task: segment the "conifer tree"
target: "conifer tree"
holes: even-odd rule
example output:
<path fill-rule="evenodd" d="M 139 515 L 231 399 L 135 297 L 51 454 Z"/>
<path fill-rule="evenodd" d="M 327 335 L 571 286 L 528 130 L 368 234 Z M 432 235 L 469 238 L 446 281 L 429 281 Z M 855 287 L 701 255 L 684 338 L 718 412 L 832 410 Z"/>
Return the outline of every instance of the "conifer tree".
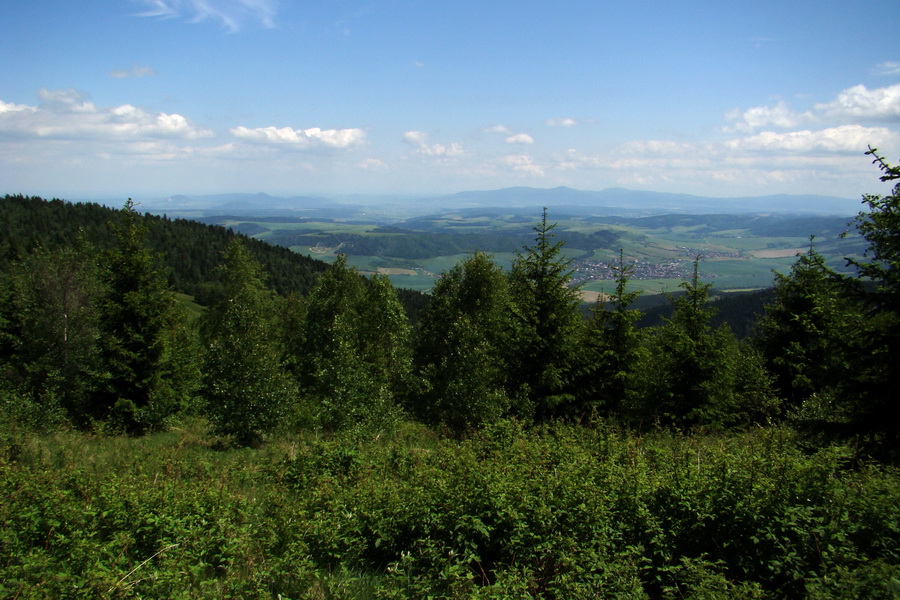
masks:
<path fill-rule="evenodd" d="M 866 253 L 867 260 L 860 261 L 850 259 L 849 262 L 859 269 L 861 276 L 874 281 L 877 285 L 868 300 L 877 310 L 900 316 L 900 182 L 893 187 L 892 194 L 886 196 L 867 194 L 862 198 L 868 209 L 859 213 L 855 221 L 857 230 L 868 242 Z M 871 146 L 867 154 L 875 157 L 873 162 L 884 172 L 880 179 L 884 182 L 900 180 L 900 167 L 888 164 Z"/>
<path fill-rule="evenodd" d="M 235 237 L 225 250 L 223 263 L 219 270 L 224 296 L 211 307 L 201 323 L 205 344 L 202 391 L 210 420 L 216 433 L 233 437 L 237 444 L 254 445 L 261 441 L 264 435 L 273 432 L 292 409 L 297 397 L 296 384 L 282 365 L 282 354 L 274 321 L 275 297 L 265 285 L 261 267 L 247 251 L 239 239 Z"/>
<path fill-rule="evenodd" d="M 649 403 L 654 417 L 665 425 L 690 426 L 701 422 L 701 412 L 708 407 L 722 403 L 721 393 L 724 391 L 720 375 L 723 371 L 717 341 L 713 338 L 709 321 L 714 311 L 707 306 L 708 294 L 711 284 L 701 283 L 699 279 L 699 256 L 695 259 L 692 279 L 679 285 L 684 289 L 684 296 L 669 296 L 675 308 L 671 318 L 656 331 L 652 347 L 654 371 L 650 374 L 650 387 L 644 401 Z"/>
<path fill-rule="evenodd" d="M 645 364 L 646 352 L 643 332 L 635 325 L 642 315 L 640 311 L 630 308 L 641 292 L 626 290 L 634 265 L 625 265 L 624 252 L 620 250 L 618 264 L 612 267 L 615 274 L 616 287 L 614 293 L 608 299 L 600 298 L 593 310 L 587 329 L 584 354 L 586 363 L 582 370 L 578 394 L 580 402 L 579 410 L 582 417 L 597 414 L 609 416 L 621 414 L 622 409 L 632 407 L 638 389 L 637 378 Z"/>
<path fill-rule="evenodd" d="M 187 402 L 196 384 L 192 356 L 183 317 L 176 304 L 175 297 L 157 260 L 145 244 L 145 229 L 141 224 L 133 203 L 130 198 L 120 213 L 122 222 L 114 227 L 116 246 L 104 254 L 101 275 L 103 286 L 98 307 L 102 377 L 100 389 L 91 408 L 92 417 L 110 421 L 112 425 L 134 434 L 160 428 Z"/>
<path fill-rule="evenodd" d="M 645 377 L 644 416 L 657 420 L 662 425 L 689 428 L 695 426 L 725 427 L 764 420 L 774 409 L 767 375 L 750 350 L 743 350 L 727 326 L 713 330 L 709 322 L 715 311 L 708 303 L 710 284 L 699 282 L 699 257 L 696 257 L 692 279 L 682 283 L 684 295 L 671 297 L 675 310 L 671 319 L 657 330 L 650 344 L 651 358 Z"/>
<path fill-rule="evenodd" d="M 840 401 L 851 414 L 851 428 L 860 434 L 876 438 L 873 442 L 886 452 L 900 453 L 900 404 L 897 400 L 896 379 L 900 369 L 900 182 L 892 187 L 892 193 L 886 196 L 867 194 L 862 198 L 868 209 L 860 213 L 856 220 L 856 229 L 868 243 L 864 260 L 847 260 L 860 271 L 854 292 L 864 303 L 865 326 L 858 335 L 847 341 L 854 345 L 853 386 Z M 876 149 L 870 147 L 867 154 L 874 157 L 873 161 L 882 171 L 881 182 L 900 181 L 900 167 L 888 164 Z"/>
<path fill-rule="evenodd" d="M 778 393 L 784 399 L 789 410 L 796 411 L 810 398 L 832 397 L 839 388 L 850 380 L 848 335 L 861 325 L 858 316 L 859 309 L 844 292 L 844 286 L 840 277 L 826 265 L 823 257 L 814 249 L 811 238 L 809 251 L 798 257 L 789 274 L 775 273 L 775 300 L 766 307 L 766 313 L 758 323 L 753 342 L 762 352 Z"/>
<path fill-rule="evenodd" d="M 514 337 L 508 359 L 510 366 L 512 393 L 515 398 L 515 410 L 520 416 L 542 420 L 564 414 L 574 399 L 573 386 L 577 357 L 584 324 L 579 310 L 580 300 L 577 286 L 570 286 L 572 272 L 568 269 L 570 262 L 562 256 L 563 242 L 553 242 L 555 224 L 549 224 L 545 208 L 540 222 L 535 228 L 535 244 L 516 256 L 509 278 Z"/>

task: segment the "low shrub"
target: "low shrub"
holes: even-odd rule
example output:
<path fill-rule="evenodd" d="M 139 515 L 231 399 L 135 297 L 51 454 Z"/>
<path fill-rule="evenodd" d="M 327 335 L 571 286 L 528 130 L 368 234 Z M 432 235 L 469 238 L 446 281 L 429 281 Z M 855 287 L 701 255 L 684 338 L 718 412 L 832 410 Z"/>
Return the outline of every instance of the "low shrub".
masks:
<path fill-rule="evenodd" d="M 15 452 L 5 443 L 0 462 L 0 597 L 194 598 L 792 598 L 895 597 L 900 584 L 900 476 L 895 468 L 854 462 L 850 450 L 837 446 L 804 453 L 790 429 L 771 429 L 717 436 L 637 435 L 601 426 L 592 429 L 555 424 L 531 430 L 514 421 L 503 421 L 465 439 L 442 439 L 420 426 L 402 423 L 390 434 L 356 431 L 330 437 L 319 434 L 277 440 L 255 450 L 221 446 L 199 424 L 138 439 L 67 432 L 19 435 Z"/>

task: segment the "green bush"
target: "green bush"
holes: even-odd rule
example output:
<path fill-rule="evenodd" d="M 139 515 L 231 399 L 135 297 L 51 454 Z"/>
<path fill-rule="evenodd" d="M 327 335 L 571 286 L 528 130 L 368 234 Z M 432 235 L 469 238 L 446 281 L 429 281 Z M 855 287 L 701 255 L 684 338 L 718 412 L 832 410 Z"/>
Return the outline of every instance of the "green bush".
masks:
<path fill-rule="evenodd" d="M 200 422 L 186 423 L 185 428 L 135 439 L 74 433 L 18 434 L 14 453 L 5 444 L 0 460 L 0 597 L 190 598 L 796 598 L 895 597 L 900 581 L 900 477 L 895 468 L 856 463 L 849 448 L 835 447 L 805 454 L 790 429 L 768 429 L 718 436 L 633 435 L 601 424 L 592 429 L 555 424 L 532 430 L 515 421 L 501 421 L 465 439 L 441 439 L 420 425 L 401 424 L 389 435 L 369 429 L 282 439 L 253 450 L 218 446 Z"/>

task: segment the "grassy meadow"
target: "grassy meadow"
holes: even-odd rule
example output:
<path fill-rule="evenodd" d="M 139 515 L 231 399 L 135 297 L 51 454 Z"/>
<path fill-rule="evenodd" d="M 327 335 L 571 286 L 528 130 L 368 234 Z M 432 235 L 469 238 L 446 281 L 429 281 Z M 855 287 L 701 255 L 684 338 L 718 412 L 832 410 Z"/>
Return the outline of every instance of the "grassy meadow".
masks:
<path fill-rule="evenodd" d="M 384 430 L 352 430 L 335 436 L 312 432 L 282 433 L 257 448 L 236 448 L 210 434 L 203 419 L 193 419 L 159 433 L 137 438 L 59 430 L 42 432 L 8 423 L 0 437 L 0 596 L 10 598 L 512 598 L 896 598 L 900 591 L 900 475 L 895 468 L 859 461 L 850 447 L 811 448 L 789 428 L 766 428 L 728 435 L 626 432 L 601 422 L 588 427 L 557 424 L 533 429 L 505 420 L 461 440 L 404 421 Z"/>

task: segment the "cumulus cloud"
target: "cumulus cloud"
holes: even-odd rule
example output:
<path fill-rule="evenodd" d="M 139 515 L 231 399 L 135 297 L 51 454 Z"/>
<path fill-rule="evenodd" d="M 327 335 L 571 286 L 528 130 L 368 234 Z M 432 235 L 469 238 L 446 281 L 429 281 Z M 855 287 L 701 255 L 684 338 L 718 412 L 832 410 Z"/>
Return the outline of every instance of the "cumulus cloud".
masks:
<path fill-rule="evenodd" d="M 70 88 L 54 90 L 49 90 L 43 87 L 38 93 L 38 97 L 43 103 L 43 108 L 47 110 L 59 111 L 70 110 L 74 112 L 92 112 L 97 109 L 92 103 L 88 101 L 86 96 L 77 90 Z"/>
<path fill-rule="evenodd" d="M 774 127 L 785 129 L 797 127 L 802 123 L 813 119 L 813 115 L 809 113 L 796 113 L 790 110 L 786 104 L 782 101 L 773 106 L 758 106 L 743 111 L 736 109 L 726 114 L 726 119 L 734 124 L 725 127 L 725 132 L 734 132 L 749 133 L 764 127 Z"/>
<path fill-rule="evenodd" d="M 249 141 L 268 144 L 284 144 L 300 149 L 325 148 L 344 149 L 364 144 L 366 137 L 364 131 L 356 128 L 350 129 L 332 129 L 324 130 L 317 127 L 305 129 L 295 129 L 288 127 L 277 128 L 273 126 L 260 128 L 249 128 L 242 125 L 229 130 L 234 137 Z"/>
<path fill-rule="evenodd" d="M 445 157 L 461 156 L 464 153 L 462 145 L 456 142 L 448 144 L 430 144 L 428 134 L 421 131 L 408 131 L 403 134 L 403 141 L 413 147 L 415 153 L 426 156 Z"/>
<path fill-rule="evenodd" d="M 858 85 L 842 91 L 833 102 L 822 104 L 818 104 L 815 108 L 830 117 L 858 119 L 865 120 L 880 120 L 893 121 L 900 120 L 900 84 L 892 86 L 870 90 L 863 85 Z"/>
<path fill-rule="evenodd" d="M 162 18 L 184 18 L 193 24 L 208 20 L 217 22 L 228 32 L 237 32 L 248 22 L 255 22 L 267 28 L 274 27 L 274 21 L 277 10 L 277 0 L 139 0 L 146 7 L 145 11 L 138 13 L 138 16 Z"/>
<path fill-rule="evenodd" d="M 577 120 L 570 118 L 554 118 L 546 120 L 546 125 L 554 127 L 563 127 L 568 128 L 576 126 L 579 122 Z"/>
<path fill-rule="evenodd" d="M 130 69 L 124 69 L 114 70 L 110 72 L 110 76 L 116 78 L 127 78 L 132 77 L 137 78 L 141 78 L 149 76 L 156 76 L 156 71 L 152 67 L 137 65 L 133 65 Z"/>
<path fill-rule="evenodd" d="M 858 153 L 870 144 L 878 145 L 896 138 L 896 134 L 885 128 L 870 128 L 857 125 L 845 125 L 816 131 L 805 130 L 779 133 L 770 131 L 766 131 L 749 137 L 732 140 L 726 143 L 726 147 L 733 150 L 765 151 L 774 152 L 837 152 Z"/>
<path fill-rule="evenodd" d="M 804 112 L 794 112 L 783 101 L 771 106 L 759 106 L 745 110 L 735 109 L 724 116 L 731 123 L 722 129 L 727 133 L 741 133 L 748 134 L 767 128 L 784 130 L 795 129 L 805 124 L 814 123 L 831 123 L 838 125 L 842 121 L 900 121 L 900 84 L 868 90 L 863 84 L 843 90 L 830 102 L 815 104 L 812 110 Z"/>
<path fill-rule="evenodd" d="M 785 105 L 777 105 L 768 110 L 743 111 L 732 114 L 732 132 L 743 134 L 722 140 L 709 139 L 688 142 L 660 139 L 635 140 L 598 152 L 587 152 L 574 148 L 557 156 L 544 168 L 567 173 L 567 180 L 604 181 L 615 185 L 684 190 L 693 193 L 722 194 L 722 184 L 732 191 L 729 195 L 764 193 L 817 193 L 852 196 L 860 192 L 860 180 L 871 176 L 863 153 L 869 144 L 885 149 L 900 147 L 900 133 L 891 126 L 865 126 L 849 118 L 833 119 L 817 107 L 808 114 L 791 112 Z M 793 128 L 788 126 L 804 121 L 828 123 L 832 126 Z M 884 114 L 884 109 L 865 111 L 869 114 Z M 767 126 L 772 129 L 756 130 Z"/>
<path fill-rule="evenodd" d="M 533 138 L 529 135 L 525 133 L 519 133 L 510 136 L 505 139 L 506 143 L 515 144 L 529 145 L 534 143 Z"/>
<path fill-rule="evenodd" d="M 212 135 L 210 131 L 197 127 L 180 114 L 155 113 L 127 104 L 109 108 L 97 107 L 76 90 L 41 90 L 39 96 L 43 102 L 39 106 L 16 105 L 2 103 L 0 110 L 0 135 L 28 138 L 67 140 L 134 140 L 150 138 L 168 138 L 195 139 Z"/>
<path fill-rule="evenodd" d="M 415 147 L 422 147 L 427 145 L 428 137 L 427 133 L 419 131 L 408 131 L 403 134 L 403 141 Z"/>

